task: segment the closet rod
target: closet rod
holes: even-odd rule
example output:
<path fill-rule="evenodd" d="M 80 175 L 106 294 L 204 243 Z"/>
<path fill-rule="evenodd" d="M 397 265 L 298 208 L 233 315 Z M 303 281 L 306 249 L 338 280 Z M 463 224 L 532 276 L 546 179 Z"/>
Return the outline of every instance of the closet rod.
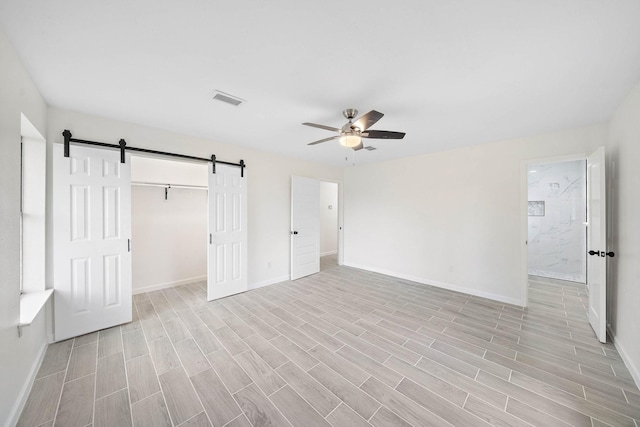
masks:
<path fill-rule="evenodd" d="M 244 177 L 244 169 L 246 165 L 245 161 L 240 159 L 239 163 L 235 163 L 217 160 L 216 156 L 214 155 L 210 158 L 205 158 L 175 153 L 154 150 L 127 146 L 125 139 L 120 139 L 119 144 L 113 144 L 73 138 L 71 132 L 66 128 L 62 133 L 64 140 L 64 157 L 69 157 L 69 144 L 73 142 L 82 144 L 100 146 L 110 148 L 119 149 L 121 153 L 121 163 L 125 163 L 125 158 L 124 154 L 126 150 L 132 151 L 180 158 L 208 162 L 212 162 L 214 166 L 213 171 L 215 174 L 215 163 L 226 165 L 240 167 L 241 169 L 241 176 Z"/>
<path fill-rule="evenodd" d="M 156 183 L 142 182 L 131 182 L 131 185 L 142 186 L 164 187 L 173 188 L 196 189 L 208 190 L 208 186 L 186 185 L 163 184 Z"/>

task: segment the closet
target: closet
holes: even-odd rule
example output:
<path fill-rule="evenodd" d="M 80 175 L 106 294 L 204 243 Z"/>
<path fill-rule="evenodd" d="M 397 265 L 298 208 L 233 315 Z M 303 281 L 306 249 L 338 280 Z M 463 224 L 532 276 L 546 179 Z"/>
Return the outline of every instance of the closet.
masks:
<path fill-rule="evenodd" d="M 246 165 L 242 159 L 237 163 L 218 160 L 216 156 L 199 157 L 129 146 L 123 138 L 116 144 L 72 138 L 70 130 L 64 130 L 64 144 L 53 145 L 53 216 L 54 340 L 58 341 L 129 322 L 132 318 L 132 294 L 146 292 L 196 281 L 206 281 L 208 301 L 248 290 L 247 271 L 247 191 Z"/>
<path fill-rule="evenodd" d="M 168 287 L 207 280 L 207 165 L 202 163 L 186 162 L 148 157 L 131 156 L 131 206 L 132 288 L 133 294 L 147 292 Z"/>

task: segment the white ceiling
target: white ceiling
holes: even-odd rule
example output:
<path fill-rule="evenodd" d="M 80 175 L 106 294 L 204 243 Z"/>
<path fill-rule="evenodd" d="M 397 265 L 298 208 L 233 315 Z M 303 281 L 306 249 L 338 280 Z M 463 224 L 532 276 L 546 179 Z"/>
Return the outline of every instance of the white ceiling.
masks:
<path fill-rule="evenodd" d="M 235 0 L 106 0 L 0 0 L 0 24 L 21 56 L 31 76 L 50 105 L 336 165 L 345 165 L 345 156 L 358 164 L 604 122 L 640 76 L 640 0 L 475 0 L 367 1 Z M 403 141 L 367 140 L 379 150 L 352 152 L 333 141 L 311 147 L 305 144 L 332 134 L 300 125 L 307 121 L 339 127 L 346 121 L 340 112 L 349 106 L 364 112 L 375 109 L 386 114 L 373 128 L 407 132 Z M 238 108 L 210 100 L 216 88 L 249 101 Z"/>

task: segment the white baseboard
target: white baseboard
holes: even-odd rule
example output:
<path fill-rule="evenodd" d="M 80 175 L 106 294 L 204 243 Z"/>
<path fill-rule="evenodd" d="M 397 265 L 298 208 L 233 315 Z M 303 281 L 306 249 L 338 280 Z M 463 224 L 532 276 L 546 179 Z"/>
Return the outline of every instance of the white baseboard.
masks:
<path fill-rule="evenodd" d="M 23 386 L 5 424 L 6 427 L 15 426 L 17 423 L 26 403 L 32 389 L 37 374 L 44 359 L 48 343 L 44 341 L 41 347 L 28 375 L 25 379 Z"/>
<path fill-rule="evenodd" d="M 500 302 L 522 307 L 523 303 L 520 299 L 507 297 L 502 295 L 485 292 L 470 288 L 448 283 L 404 274 L 388 270 L 350 263 L 345 262 L 344 265 L 351 267 L 365 270 L 390 276 L 423 284 L 428 285 L 476 296 Z"/>
<path fill-rule="evenodd" d="M 334 251 L 329 251 L 321 253 L 320 252 L 320 257 L 331 255 L 333 255 L 337 254 L 337 250 L 332 250 Z"/>
<path fill-rule="evenodd" d="M 614 345 L 622 359 L 625 365 L 629 371 L 637 387 L 640 388 L 640 371 L 639 367 L 634 364 L 633 360 L 629 357 L 622 344 L 616 339 L 615 335 L 610 327 L 607 328 L 608 333 L 612 340 Z"/>
<path fill-rule="evenodd" d="M 257 283 L 251 284 L 248 287 L 249 290 L 257 289 L 262 287 L 267 286 L 274 284 L 279 283 L 290 280 L 290 276 L 288 275 L 284 275 L 286 276 L 282 276 L 270 279 L 265 280 Z"/>
<path fill-rule="evenodd" d="M 207 275 L 184 279 L 177 281 L 145 286 L 143 287 L 135 288 L 131 291 L 134 295 L 168 288 L 192 283 L 200 281 L 207 281 Z"/>

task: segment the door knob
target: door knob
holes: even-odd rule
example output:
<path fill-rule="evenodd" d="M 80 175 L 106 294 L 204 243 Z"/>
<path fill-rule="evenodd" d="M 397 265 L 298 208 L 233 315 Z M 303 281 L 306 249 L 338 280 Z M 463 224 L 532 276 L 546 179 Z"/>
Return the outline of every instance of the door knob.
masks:
<path fill-rule="evenodd" d="M 298 231 L 291 231 L 292 236 L 293 235 L 297 235 L 298 233 Z"/>
<path fill-rule="evenodd" d="M 605 254 L 610 257 L 614 257 L 615 255 L 616 254 L 612 251 L 608 252 Z"/>
<path fill-rule="evenodd" d="M 590 250 L 588 252 L 589 255 L 594 256 L 592 255 L 600 256 L 600 251 L 596 251 Z"/>

